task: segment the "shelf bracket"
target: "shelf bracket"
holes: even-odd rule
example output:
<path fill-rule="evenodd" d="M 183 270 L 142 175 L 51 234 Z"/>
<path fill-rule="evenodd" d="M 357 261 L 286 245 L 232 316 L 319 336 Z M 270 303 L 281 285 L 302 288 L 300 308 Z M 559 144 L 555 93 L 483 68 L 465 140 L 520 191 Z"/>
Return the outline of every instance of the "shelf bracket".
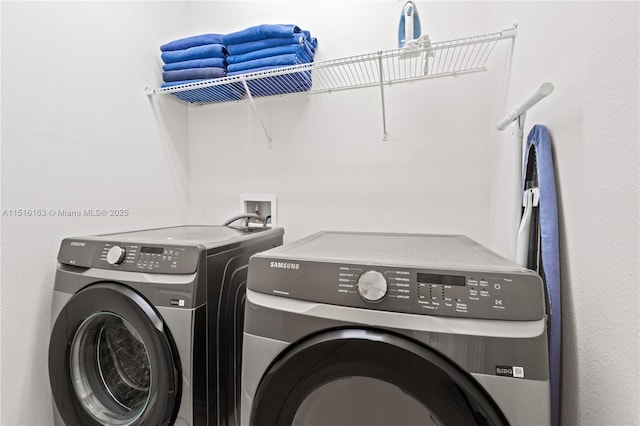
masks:
<path fill-rule="evenodd" d="M 382 114 L 383 136 L 383 141 L 388 141 L 388 136 L 386 122 L 385 100 L 384 95 L 384 79 L 382 59 L 382 52 L 379 50 L 377 54 L 378 58 L 379 73 L 380 81 L 381 98 Z"/>
<path fill-rule="evenodd" d="M 246 78 L 242 78 L 242 83 L 253 110 L 258 119 L 265 134 L 267 138 L 269 144 L 269 148 L 271 148 L 272 139 L 270 134 L 258 110 L 254 100 L 251 94 L 251 92 L 246 82 Z"/>

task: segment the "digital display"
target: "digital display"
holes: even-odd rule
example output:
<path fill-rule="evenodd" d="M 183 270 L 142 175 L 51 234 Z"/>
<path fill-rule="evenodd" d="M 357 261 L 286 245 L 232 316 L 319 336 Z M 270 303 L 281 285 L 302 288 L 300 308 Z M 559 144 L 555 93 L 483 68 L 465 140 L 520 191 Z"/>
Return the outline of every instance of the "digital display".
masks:
<path fill-rule="evenodd" d="M 164 249 L 161 247 L 146 247 L 142 246 L 140 251 L 141 253 L 156 254 L 162 254 Z"/>
<path fill-rule="evenodd" d="M 466 281 L 464 276 L 444 275 L 418 273 L 417 278 L 418 283 L 427 284 L 436 284 L 452 286 L 466 286 Z"/>

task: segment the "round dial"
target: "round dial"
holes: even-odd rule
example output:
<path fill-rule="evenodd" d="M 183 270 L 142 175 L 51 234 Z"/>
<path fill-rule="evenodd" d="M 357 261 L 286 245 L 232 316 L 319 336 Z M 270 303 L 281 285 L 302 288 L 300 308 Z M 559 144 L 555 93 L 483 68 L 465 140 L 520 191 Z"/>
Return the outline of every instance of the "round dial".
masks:
<path fill-rule="evenodd" d="M 125 258 L 126 252 L 125 248 L 118 246 L 114 246 L 107 252 L 107 262 L 112 265 L 116 265 L 122 263 Z"/>
<path fill-rule="evenodd" d="M 387 292 L 388 287 L 386 280 L 382 274 L 376 271 L 366 271 L 358 278 L 357 285 L 358 292 L 367 302 L 377 302 L 383 299 Z"/>

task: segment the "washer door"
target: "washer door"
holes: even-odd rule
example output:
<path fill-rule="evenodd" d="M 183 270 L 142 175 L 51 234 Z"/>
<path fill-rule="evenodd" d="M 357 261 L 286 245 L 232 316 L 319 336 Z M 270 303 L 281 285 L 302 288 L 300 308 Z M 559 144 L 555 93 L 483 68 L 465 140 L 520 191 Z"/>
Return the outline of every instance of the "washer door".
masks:
<path fill-rule="evenodd" d="M 73 296 L 60 313 L 52 329 L 49 351 L 49 375 L 55 403 L 64 422 L 69 425 L 130 425 L 134 424 L 157 425 L 171 424 L 175 418 L 180 399 L 180 365 L 175 347 L 168 329 L 157 312 L 141 295 L 127 287 L 113 283 L 99 283 L 85 288 Z"/>
<path fill-rule="evenodd" d="M 508 425 L 507 420 L 492 399 L 473 378 L 441 355 L 412 340 L 380 330 L 344 329 L 319 334 L 294 346 L 272 364 L 263 377 L 255 396 L 251 411 L 251 425 L 369 425 Z"/>

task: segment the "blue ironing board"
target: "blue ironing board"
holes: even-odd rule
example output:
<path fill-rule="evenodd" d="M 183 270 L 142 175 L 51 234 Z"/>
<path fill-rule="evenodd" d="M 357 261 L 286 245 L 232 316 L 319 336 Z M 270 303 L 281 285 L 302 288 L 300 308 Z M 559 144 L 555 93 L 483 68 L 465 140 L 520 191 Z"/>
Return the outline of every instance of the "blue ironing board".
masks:
<path fill-rule="evenodd" d="M 546 287 L 547 306 L 549 318 L 549 326 L 548 330 L 549 340 L 551 408 L 551 425 L 556 426 L 560 425 L 561 365 L 561 297 L 558 220 L 556 186 L 550 134 L 546 126 L 540 125 L 535 125 L 528 135 L 524 157 L 523 178 L 523 191 L 532 188 L 538 187 L 540 197 L 538 207 L 534 213 L 534 224 L 531 231 L 528 267 L 537 271 L 542 277 Z"/>

